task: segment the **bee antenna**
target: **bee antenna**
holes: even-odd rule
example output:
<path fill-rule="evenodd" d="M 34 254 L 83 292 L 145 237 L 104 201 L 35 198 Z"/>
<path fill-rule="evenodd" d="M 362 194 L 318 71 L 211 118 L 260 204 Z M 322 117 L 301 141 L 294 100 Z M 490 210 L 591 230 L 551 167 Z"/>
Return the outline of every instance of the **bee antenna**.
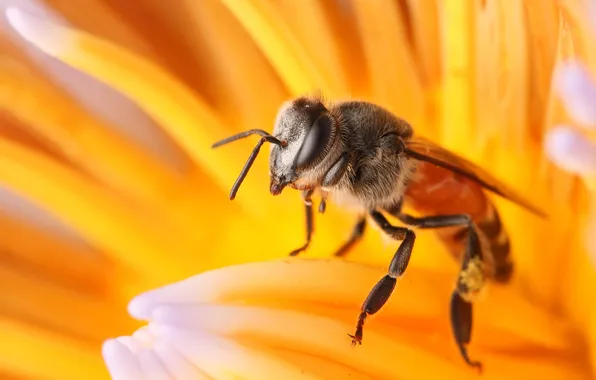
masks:
<path fill-rule="evenodd" d="M 248 131 L 242 132 L 217 142 L 212 145 L 212 149 L 226 144 L 249 136 L 255 134 L 262 136 L 267 141 L 283 147 L 287 146 L 287 142 L 279 140 L 267 132 L 263 130 L 259 129 L 253 129 Z"/>
<path fill-rule="evenodd" d="M 259 152 L 261 147 L 266 141 L 283 147 L 287 146 L 287 142 L 274 137 L 264 130 L 254 129 L 231 136 L 212 145 L 212 149 L 233 141 L 255 134 L 262 136 L 253 150 L 250 155 L 238 177 L 232 187 L 229 198 L 230 200 L 234 199 L 239 188 L 255 160 Z"/>

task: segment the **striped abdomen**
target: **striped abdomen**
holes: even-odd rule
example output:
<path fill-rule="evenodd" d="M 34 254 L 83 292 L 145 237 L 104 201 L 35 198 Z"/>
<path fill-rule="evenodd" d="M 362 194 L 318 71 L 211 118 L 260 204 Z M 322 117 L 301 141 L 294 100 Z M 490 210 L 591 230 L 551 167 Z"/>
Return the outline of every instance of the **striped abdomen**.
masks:
<path fill-rule="evenodd" d="M 423 216 L 459 214 L 466 214 L 470 216 L 476 225 L 483 248 L 482 256 L 487 268 L 487 275 L 497 281 L 504 282 L 510 278 L 513 268 L 510 256 L 510 245 L 508 237 L 497 211 L 481 186 L 474 182 L 450 171 L 425 162 L 418 162 L 416 174 L 409 182 L 404 197 L 405 205 L 413 208 Z M 456 258 L 460 259 L 465 249 L 466 235 L 466 226 L 440 228 L 436 230 L 441 239 Z"/>

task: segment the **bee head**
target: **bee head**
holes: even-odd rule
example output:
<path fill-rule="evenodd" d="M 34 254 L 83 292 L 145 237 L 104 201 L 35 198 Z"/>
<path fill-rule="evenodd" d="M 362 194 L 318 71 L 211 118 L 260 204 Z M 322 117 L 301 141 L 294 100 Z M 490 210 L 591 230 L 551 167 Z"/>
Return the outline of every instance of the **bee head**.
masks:
<path fill-rule="evenodd" d="M 337 122 L 319 98 L 300 97 L 292 101 L 287 102 L 280 108 L 275 123 L 273 135 L 280 140 L 285 142 L 286 146 L 272 145 L 270 155 L 270 173 L 271 181 L 270 192 L 274 195 L 278 195 L 285 186 L 299 184 L 303 186 L 316 185 L 321 170 L 316 170 L 324 161 L 333 146 L 337 133 Z"/>

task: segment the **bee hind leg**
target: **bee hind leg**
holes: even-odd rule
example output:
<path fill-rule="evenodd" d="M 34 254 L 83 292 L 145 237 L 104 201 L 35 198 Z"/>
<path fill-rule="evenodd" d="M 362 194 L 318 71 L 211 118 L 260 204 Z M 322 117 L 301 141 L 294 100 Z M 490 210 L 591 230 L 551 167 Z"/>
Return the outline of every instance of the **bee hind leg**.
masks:
<path fill-rule="evenodd" d="M 401 276 L 405 271 L 409 262 L 415 239 L 415 235 L 413 231 L 404 227 L 399 227 L 391 225 L 385 217 L 379 211 L 372 211 L 370 214 L 373 219 L 382 229 L 386 233 L 393 238 L 402 241 L 391 261 L 388 269 L 388 273 L 377 283 L 369 293 L 362 306 L 358 320 L 355 334 L 348 334 L 352 339 L 352 344 L 361 344 L 363 336 L 363 328 L 365 320 L 368 315 L 374 314 L 380 310 L 389 298 L 395 287 L 397 278 Z"/>
<path fill-rule="evenodd" d="M 481 249 L 479 239 L 474 225 L 470 224 L 468 228 L 468 243 L 456 285 L 451 298 L 450 311 L 452 330 L 459 349 L 462 356 L 468 365 L 475 367 L 482 372 L 482 363 L 478 361 L 474 361 L 469 358 L 466 347 L 470 342 L 472 327 L 472 303 L 477 293 L 482 289 L 485 284 L 485 279 L 484 264 L 481 255 Z"/>
<path fill-rule="evenodd" d="M 472 303 L 464 299 L 457 290 L 452 293 L 450 308 L 450 314 L 453 333 L 461 355 L 467 364 L 478 369 L 480 371 L 482 371 L 482 362 L 471 360 L 467 351 L 467 345 L 470 342 L 472 326 Z"/>
<path fill-rule="evenodd" d="M 481 244 L 476 227 L 469 216 L 464 214 L 444 215 L 424 217 L 414 217 L 401 212 L 401 205 L 389 211 L 404 223 L 421 228 L 429 229 L 458 226 L 462 226 L 466 229 L 467 245 L 455 289 L 451 298 L 450 309 L 451 322 L 453 334 L 460 352 L 466 363 L 481 370 L 483 365 L 479 362 L 471 360 L 468 355 L 467 348 L 471 338 L 472 322 L 472 301 L 474 297 L 482 288 L 485 282 L 485 275 Z"/>

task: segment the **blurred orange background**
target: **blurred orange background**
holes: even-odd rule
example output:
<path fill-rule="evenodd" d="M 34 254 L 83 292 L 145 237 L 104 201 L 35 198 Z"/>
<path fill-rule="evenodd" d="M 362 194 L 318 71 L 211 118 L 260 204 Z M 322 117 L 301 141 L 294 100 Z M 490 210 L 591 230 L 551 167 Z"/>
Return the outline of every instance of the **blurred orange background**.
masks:
<path fill-rule="evenodd" d="M 0 10 L 15 6 L 31 15 L 22 21 L 35 30 L 27 42 L 2 16 L 0 28 L 0 379 L 108 379 L 100 351 L 104 339 L 129 334 L 141 325 L 127 314 L 126 305 L 135 294 L 211 269 L 233 264 L 284 257 L 304 241 L 303 209 L 298 191 L 286 191 L 279 197 L 269 196 L 267 149 L 263 149 L 233 203 L 227 194 L 256 141 L 250 139 L 212 151 L 210 144 L 233 133 L 252 128 L 271 130 L 279 106 L 288 98 L 320 91 L 329 99 L 359 98 L 376 102 L 411 122 L 417 132 L 481 164 L 550 211 L 551 218 L 544 223 L 504 200 L 496 200 L 515 245 L 516 285 L 541 307 L 573 324 L 578 342 L 586 346 L 584 364 L 591 366 L 596 335 L 593 269 L 583 236 L 593 198 L 586 181 L 558 169 L 543 156 L 543 134 L 559 122 L 573 123 L 550 87 L 556 63 L 575 57 L 596 70 L 596 52 L 587 1 L 427 0 L 364 1 L 180 0 L 175 1 L 67 0 L 26 1 L 0 0 Z M 307 257 L 328 257 L 351 230 L 352 217 L 330 203 L 324 216 L 316 216 L 316 233 Z M 431 233 L 421 233 L 410 266 L 456 274 L 458 267 Z M 396 248 L 373 229 L 348 259 L 385 267 Z"/>

